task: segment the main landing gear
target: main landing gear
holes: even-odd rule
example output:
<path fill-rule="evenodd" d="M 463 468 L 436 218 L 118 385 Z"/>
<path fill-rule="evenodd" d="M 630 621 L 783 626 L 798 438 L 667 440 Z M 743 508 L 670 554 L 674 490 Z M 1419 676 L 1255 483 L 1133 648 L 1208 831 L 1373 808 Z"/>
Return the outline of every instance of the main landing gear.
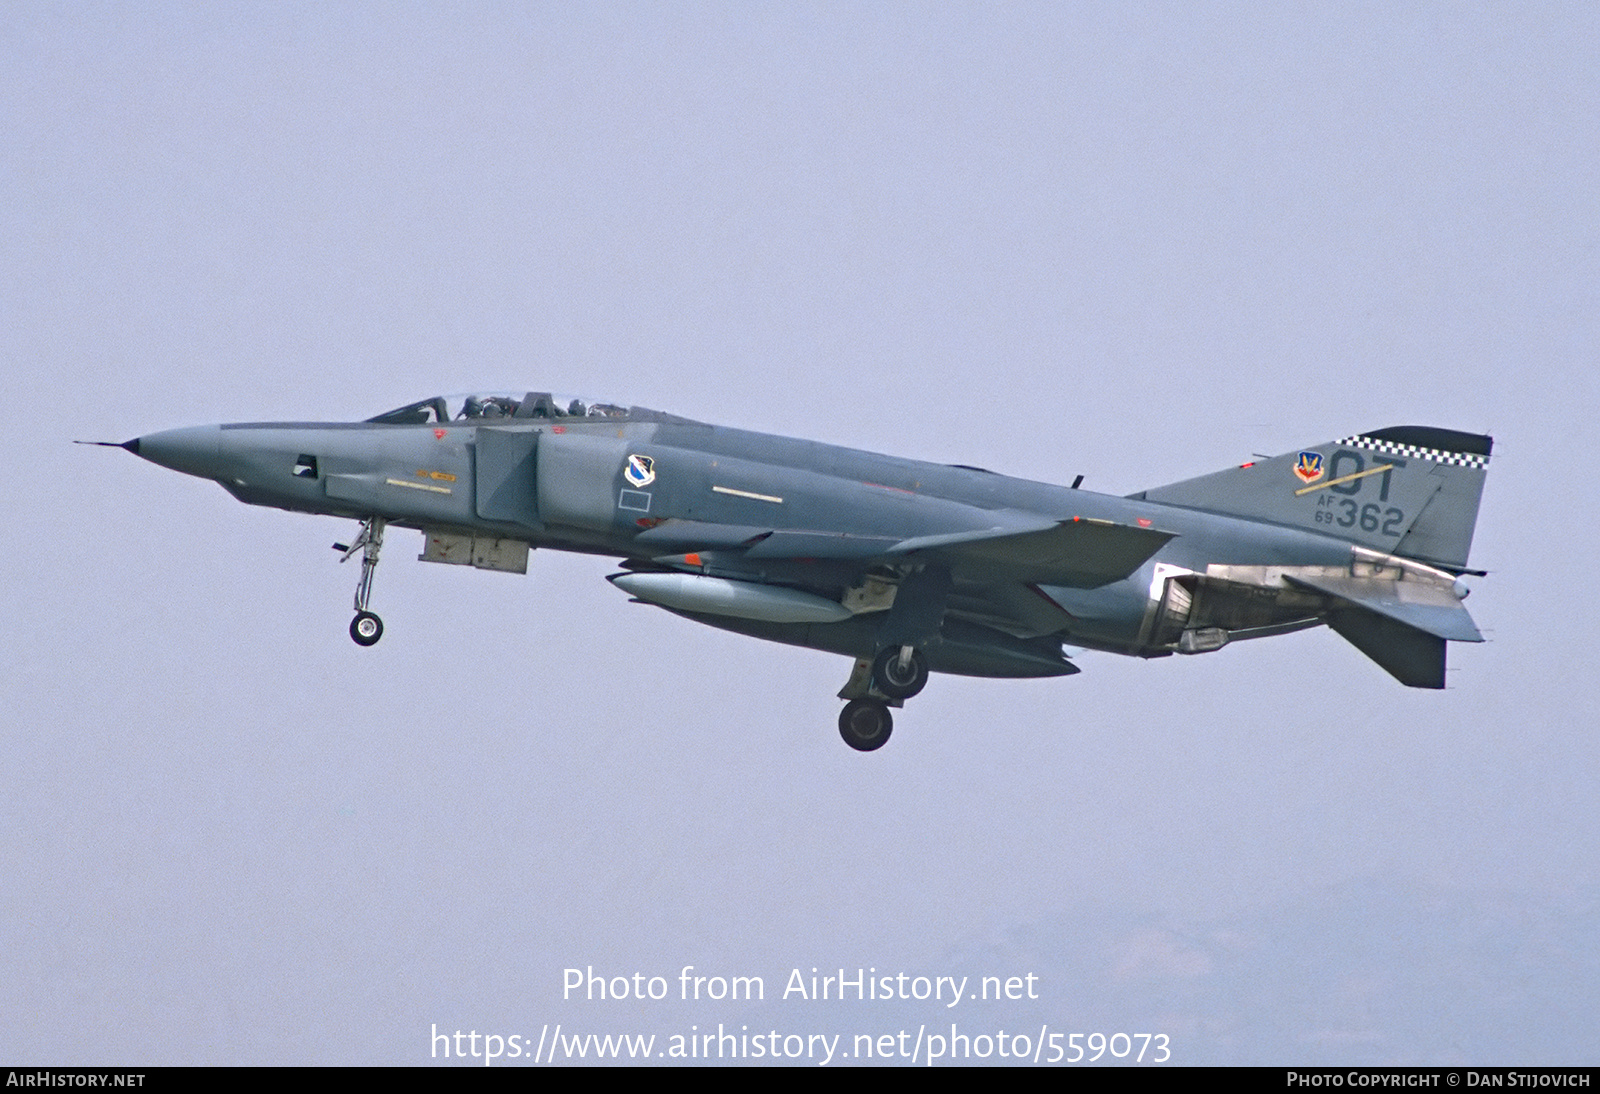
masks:
<path fill-rule="evenodd" d="M 872 662 L 873 685 L 878 691 L 892 699 L 903 700 L 916 696 L 925 687 L 929 674 L 926 657 L 921 651 L 907 645 L 896 647 L 889 647 L 879 652 Z"/>
<path fill-rule="evenodd" d="M 840 734 L 846 744 L 859 751 L 873 751 L 883 746 L 892 734 L 893 720 L 887 704 L 877 699 L 862 698 L 849 701 L 840 714 L 839 723 Z"/>
<path fill-rule="evenodd" d="M 373 646 L 383 635 L 383 624 L 379 616 L 368 610 L 372 581 L 382 543 L 385 522 L 382 518 L 372 517 L 362 522 L 360 533 L 352 545 L 335 544 L 333 549 L 342 551 L 341 563 L 347 561 L 358 552 L 362 553 L 361 573 L 354 600 L 356 614 L 349 627 L 350 636 L 359 646 Z"/>
<path fill-rule="evenodd" d="M 915 696 L 926 686 L 929 673 L 926 657 L 922 651 L 912 646 L 890 646 L 882 650 L 871 660 L 857 659 L 850 678 L 838 696 L 847 702 L 839 717 L 839 728 L 842 739 L 852 748 L 861 751 L 874 751 L 886 744 L 892 734 L 893 720 L 890 708 L 902 706 L 904 700 Z"/>

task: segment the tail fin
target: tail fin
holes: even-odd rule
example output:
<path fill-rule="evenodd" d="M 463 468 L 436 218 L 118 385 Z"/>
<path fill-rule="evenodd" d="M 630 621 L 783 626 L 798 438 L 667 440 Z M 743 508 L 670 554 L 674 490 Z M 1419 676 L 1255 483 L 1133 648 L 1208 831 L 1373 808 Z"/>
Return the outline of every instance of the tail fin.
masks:
<path fill-rule="evenodd" d="M 1147 490 L 1133 497 L 1143 500 L 1306 528 L 1451 571 L 1465 570 L 1492 445 L 1492 437 L 1431 427 L 1401 426 L 1377 430 L 1193 479 Z"/>

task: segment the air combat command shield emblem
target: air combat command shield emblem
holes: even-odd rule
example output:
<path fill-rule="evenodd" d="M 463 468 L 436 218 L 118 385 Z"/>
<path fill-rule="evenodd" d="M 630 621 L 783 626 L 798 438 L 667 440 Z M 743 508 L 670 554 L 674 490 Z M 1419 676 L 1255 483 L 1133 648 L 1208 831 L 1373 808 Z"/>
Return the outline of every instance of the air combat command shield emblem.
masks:
<path fill-rule="evenodd" d="M 1321 453 L 1314 451 L 1300 451 L 1293 471 L 1299 479 L 1308 484 L 1321 478 L 1324 472 L 1324 461 Z"/>

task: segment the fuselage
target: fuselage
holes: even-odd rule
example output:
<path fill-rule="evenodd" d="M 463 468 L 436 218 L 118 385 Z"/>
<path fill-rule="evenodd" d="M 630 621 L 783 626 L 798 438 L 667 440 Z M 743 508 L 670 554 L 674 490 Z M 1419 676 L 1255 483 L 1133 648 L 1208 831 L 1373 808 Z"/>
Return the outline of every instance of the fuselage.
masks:
<path fill-rule="evenodd" d="M 847 557 L 806 557 L 803 547 L 764 554 L 756 536 L 852 536 L 869 556 L 873 545 L 935 535 L 1028 527 L 1040 520 L 1090 520 L 1159 528 L 1175 536 L 1132 575 L 1096 588 L 1031 585 L 998 620 L 991 604 L 962 605 L 970 580 L 952 590 L 948 627 L 972 647 L 1010 644 L 1016 648 L 995 658 L 960 657 L 934 668 L 991 675 L 1053 674 L 1061 661 L 1050 651 L 1031 664 L 1027 652 L 1061 644 L 1156 656 L 1177 648 L 1155 625 L 1169 578 L 1216 566 L 1340 565 L 1349 559 L 1349 544 L 1332 536 L 1001 475 L 975 468 L 917 461 L 815 442 L 699 423 L 636 408 L 615 418 L 450 420 L 415 423 L 245 423 L 179 429 L 141 437 L 136 452 L 154 462 L 217 481 L 241 501 L 296 511 L 386 522 L 438 534 L 484 537 L 620 558 L 630 567 L 658 567 L 680 547 L 715 559 L 698 572 L 741 581 L 809 589 L 840 599 L 863 580 L 863 565 Z M 831 624 L 795 624 L 673 609 L 710 624 L 770 639 L 858 655 L 874 642 L 870 618 Z M 1317 622 L 1304 606 L 1266 606 L 1237 630 L 1279 631 Z"/>
<path fill-rule="evenodd" d="M 376 644 L 384 625 L 368 604 L 386 526 L 413 527 L 425 535 L 420 560 L 525 574 L 533 547 L 587 553 L 620 560 L 611 582 L 637 600 L 714 627 L 854 658 L 838 726 L 845 741 L 862 752 L 880 748 L 893 728 L 890 708 L 920 693 L 932 672 L 1001 677 L 1063 676 L 1080 671 L 1067 651 L 1081 647 L 1145 657 L 1214 652 L 1231 642 L 1326 624 L 1407 687 L 1438 689 L 1445 684 L 1446 643 L 1483 641 L 1462 601 L 1464 574 L 1493 438 L 1429 426 L 1390 426 L 1120 497 L 992 473 L 700 423 L 660 412 L 532 393 L 429 398 L 357 423 L 249 423 L 188 428 L 147 435 L 122 445 L 155 463 L 216 481 L 244 503 L 357 519 L 361 529 L 342 556 L 362 560 L 349 635 L 360 646 Z"/>

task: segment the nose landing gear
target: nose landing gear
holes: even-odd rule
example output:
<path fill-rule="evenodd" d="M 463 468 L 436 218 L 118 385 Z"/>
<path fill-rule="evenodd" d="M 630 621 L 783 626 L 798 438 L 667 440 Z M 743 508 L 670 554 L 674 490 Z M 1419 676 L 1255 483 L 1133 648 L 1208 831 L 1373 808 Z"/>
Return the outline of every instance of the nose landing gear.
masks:
<path fill-rule="evenodd" d="M 354 600 L 356 614 L 350 625 L 349 632 L 353 641 L 364 647 L 376 644 L 382 636 L 383 624 L 380 617 L 368 610 L 372 581 L 381 548 L 385 523 L 382 518 L 372 517 L 362 522 L 360 533 L 352 545 L 335 544 L 334 549 L 342 551 L 341 563 L 347 561 L 358 552 L 362 553 L 361 573 Z"/>
<path fill-rule="evenodd" d="M 368 611 L 361 611 L 353 618 L 349 628 L 351 637 L 359 646 L 372 646 L 382 637 L 383 625 L 380 617 Z"/>

